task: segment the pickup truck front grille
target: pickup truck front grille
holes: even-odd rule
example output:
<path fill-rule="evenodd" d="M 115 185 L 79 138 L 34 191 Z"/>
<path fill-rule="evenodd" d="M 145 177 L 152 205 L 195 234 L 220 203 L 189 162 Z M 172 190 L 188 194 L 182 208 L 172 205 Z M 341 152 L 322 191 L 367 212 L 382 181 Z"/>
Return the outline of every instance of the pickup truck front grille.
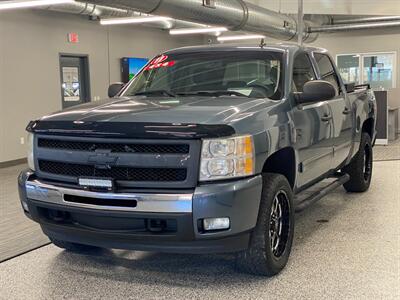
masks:
<path fill-rule="evenodd" d="M 97 150 L 105 149 L 109 150 L 114 153 L 149 153 L 172 154 L 185 154 L 189 153 L 189 148 L 190 148 L 188 144 L 149 144 L 127 143 L 113 143 L 95 142 L 73 141 L 67 141 L 55 139 L 41 138 L 38 141 L 38 147 L 42 148 L 55 149 L 78 151 L 83 151 L 94 152 Z"/>
<path fill-rule="evenodd" d="M 175 139 L 139 139 L 78 137 L 51 135 L 43 135 L 37 134 L 35 138 L 34 151 L 35 155 L 36 173 L 39 179 L 49 180 L 67 184 L 77 184 L 79 177 L 93 177 L 114 179 L 117 188 L 122 190 L 139 188 L 154 189 L 191 189 L 197 186 L 201 145 L 201 140 Z"/>
<path fill-rule="evenodd" d="M 129 181 L 159 181 L 166 182 L 183 181 L 186 179 L 187 173 L 186 169 L 180 168 L 144 168 L 122 167 L 112 167 L 108 169 L 98 169 L 93 165 L 76 164 L 50 161 L 44 160 L 39 160 L 39 167 L 42 172 L 53 174 L 77 177 L 88 177 L 111 178 L 116 180 Z"/>

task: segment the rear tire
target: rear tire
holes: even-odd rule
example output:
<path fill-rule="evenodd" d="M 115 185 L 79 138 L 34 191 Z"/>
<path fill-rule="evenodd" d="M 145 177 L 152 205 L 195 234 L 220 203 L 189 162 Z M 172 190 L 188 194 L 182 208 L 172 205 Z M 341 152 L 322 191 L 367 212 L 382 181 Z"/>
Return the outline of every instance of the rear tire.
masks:
<path fill-rule="evenodd" d="M 352 161 L 342 170 L 350 176 L 350 180 L 343 185 L 347 192 L 364 192 L 368 190 L 371 182 L 373 166 L 373 151 L 371 139 L 368 133 L 363 132 L 361 138 L 360 147 L 357 153 L 352 160 Z"/>
<path fill-rule="evenodd" d="M 256 275 L 271 276 L 278 274 L 287 264 L 290 253 L 293 240 L 294 228 L 294 218 L 293 195 L 292 190 L 286 178 L 279 174 L 266 173 L 262 175 L 263 177 L 263 185 L 259 213 L 257 223 L 251 237 L 250 244 L 248 249 L 238 254 L 236 260 L 236 267 L 239 271 Z"/>
<path fill-rule="evenodd" d="M 69 242 L 56 239 L 49 237 L 50 241 L 56 246 L 60 248 L 64 249 L 67 251 L 79 253 L 83 253 L 88 252 L 99 250 L 101 248 L 93 246 L 74 243 Z"/>

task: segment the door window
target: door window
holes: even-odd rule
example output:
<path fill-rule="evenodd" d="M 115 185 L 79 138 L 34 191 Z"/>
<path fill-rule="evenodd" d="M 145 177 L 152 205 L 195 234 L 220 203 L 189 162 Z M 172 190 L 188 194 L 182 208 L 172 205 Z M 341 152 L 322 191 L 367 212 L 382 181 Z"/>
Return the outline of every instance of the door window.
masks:
<path fill-rule="evenodd" d="M 69 102 L 80 101 L 81 99 L 80 94 L 81 96 L 80 89 L 79 68 L 77 67 L 62 67 L 62 85 L 64 97 L 64 101 Z"/>
<path fill-rule="evenodd" d="M 294 61 L 293 74 L 293 90 L 299 92 L 303 92 L 303 88 L 305 84 L 309 81 L 315 80 L 315 73 L 309 57 L 306 53 L 302 53 L 297 56 Z"/>
<path fill-rule="evenodd" d="M 84 56 L 80 56 L 60 55 L 60 73 L 61 85 L 62 107 L 65 108 L 84 103 L 90 101 L 89 73 L 88 64 L 88 57 Z"/>
<path fill-rule="evenodd" d="M 340 86 L 338 78 L 333 66 L 333 65 L 330 59 L 327 55 L 318 53 L 315 53 L 314 56 L 318 66 L 320 73 L 322 81 L 323 80 L 330 82 L 335 88 L 338 95 L 340 92 Z"/>

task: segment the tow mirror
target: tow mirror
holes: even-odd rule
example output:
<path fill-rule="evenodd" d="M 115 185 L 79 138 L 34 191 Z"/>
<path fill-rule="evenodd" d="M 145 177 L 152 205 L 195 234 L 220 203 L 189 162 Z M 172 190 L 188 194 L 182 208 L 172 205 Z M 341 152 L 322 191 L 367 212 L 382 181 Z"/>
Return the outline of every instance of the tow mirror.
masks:
<path fill-rule="evenodd" d="M 119 83 L 114 83 L 109 86 L 108 91 L 108 97 L 112 98 L 116 96 L 122 89 L 125 85 L 124 83 L 118 82 Z"/>
<path fill-rule="evenodd" d="M 299 93 L 295 93 L 295 97 L 298 104 L 310 103 L 313 102 L 324 101 L 332 99 L 336 96 L 337 92 L 334 86 L 329 82 L 321 80 L 313 80 L 315 81 L 310 81 L 305 84 L 303 88 L 303 92 Z"/>

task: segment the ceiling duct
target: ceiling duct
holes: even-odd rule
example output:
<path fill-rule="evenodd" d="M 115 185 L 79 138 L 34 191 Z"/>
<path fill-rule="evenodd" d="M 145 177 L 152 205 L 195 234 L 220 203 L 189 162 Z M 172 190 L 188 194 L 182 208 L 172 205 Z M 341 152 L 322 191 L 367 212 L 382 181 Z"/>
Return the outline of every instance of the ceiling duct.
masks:
<path fill-rule="evenodd" d="M 60 5 L 51 5 L 38 8 L 43 10 L 74 14 L 88 16 L 93 19 L 100 18 L 119 18 L 140 16 L 147 15 L 140 12 L 138 12 L 128 9 L 124 9 L 111 7 L 100 5 L 92 4 L 84 2 L 74 2 Z M 201 27 L 200 25 L 189 22 L 170 19 L 172 20 L 155 22 L 143 24 L 143 26 L 164 29 L 168 29 L 186 27 Z"/>
<path fill-rule="evenodd" d="M 310 33 L 322 33 L 343 32 L 357 30 L 363 30 L 376 29 L 387 28 L 400 27 L 400 20 L 398 21 L 377 22 L 365 23 L 344 24 L 336 25 L 325 25 L 318 27 L 309 27 L 309 29 L 308 29 Z"/>
<path fill-rule="evenodd" d="M 122 9 L 138 11 L 145 13 L 166 16 L 176 19 L 217 26 L 222 26 L 234 31 L 243 31 L 257 33 L 282 40 L 295 40 L 297 37 L 297 21 L 291 16 L 282 14 L 248 3 L 242 0 L 217 0 L 214 7 L 203 6 L 204 0 L 118 0 L 114 1 L 108 0 L 89 0 L 89 3 L 100 5 L 115 7 Z M 305 30 L 304 40 L 310 42 L 316 39 L 317 35 L 309 33 Z"/>
<path fill-rule="evenodd" d="M 378 22 L 398 21 L 400 21 L 400 16 L 380 16 L 378 17 L 370 17 L 352 18 L 336 19 L 336 17 L 332 17 L 332 25 L 347 24 L 365 23 Z"/>
<path fill-rule="evenodd" d="M 44 6 L 39 9 L 65 13 L 69 13 L 76 14 L 85 15 L 93 17 L 129 17 L 139 15 L 139 13 L 136 13 L 131 10 L 121 9 L 86 3 L 78 2 L 73 2 L 69 3 L 63 4 Z"/>

